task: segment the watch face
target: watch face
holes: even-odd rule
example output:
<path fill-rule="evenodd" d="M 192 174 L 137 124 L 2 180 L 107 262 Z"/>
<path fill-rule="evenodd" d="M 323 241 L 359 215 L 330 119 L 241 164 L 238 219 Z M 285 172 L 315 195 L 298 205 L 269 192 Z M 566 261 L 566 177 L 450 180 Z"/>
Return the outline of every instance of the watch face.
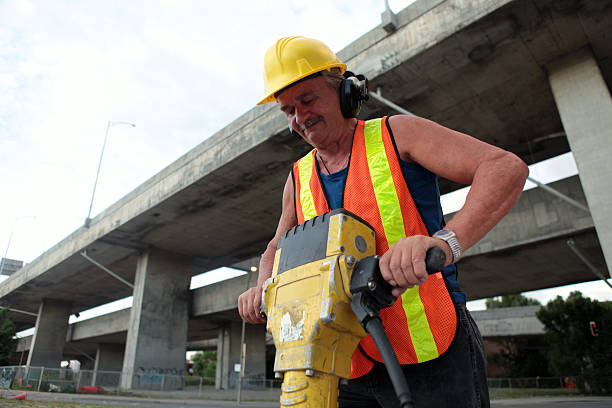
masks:
<path fill-rule="evenodd" d="M 439 231 L 434 234 L 435 237 L 447 237 L 451 235 L 452 233 L 452 231 L 444 229 Z"/>

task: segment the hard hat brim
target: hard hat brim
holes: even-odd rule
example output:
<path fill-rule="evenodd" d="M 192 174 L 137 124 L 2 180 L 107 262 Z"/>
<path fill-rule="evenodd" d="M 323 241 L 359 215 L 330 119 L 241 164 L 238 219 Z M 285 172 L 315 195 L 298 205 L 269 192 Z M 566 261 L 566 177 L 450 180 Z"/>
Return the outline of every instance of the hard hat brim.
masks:
<path fill-rule="evenodd" d="M 325 70 L 329 71 L 333 68 L 340 68 L 340 74 L 344 74 L 347 68 L 345 63 L 334 63 L 328 65 L 306 73 L 302 75 L 297 77 L 286 83 L 277 89 L 268 93 L 264 99 L 257 103 L 257 105 L 265 104 L 271 102 L 278 102 L 275 95 L 301 80 L 306 78 L 314 74 Z"/>

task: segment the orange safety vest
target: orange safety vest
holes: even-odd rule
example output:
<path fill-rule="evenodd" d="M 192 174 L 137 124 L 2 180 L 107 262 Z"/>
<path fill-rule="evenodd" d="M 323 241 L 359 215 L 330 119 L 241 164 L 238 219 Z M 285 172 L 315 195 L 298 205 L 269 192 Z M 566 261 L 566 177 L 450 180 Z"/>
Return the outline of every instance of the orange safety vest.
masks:
<path fill-rule="evenodd" d="M 400 238 L 416 235 L 429 235 L 412 198 L 402 172 L 385 118 L 366 121 L 359 121 L 355 131 L 343 199 L 343 207 L 361 217 L 375 229 L 376 253 L 381 256 Z M 381 310 L 380 314 L 388 337 L 401 364 L 413 364 L 435 359 L 447 350 L 455 335 L 457 320 L 455 309 L 441 273 L 436 273 L 428 278 L 425 284 L 407 290 L 391 307 Z M 296 214 L 299 224 L 330 210 L 321 185 L 315 160 L 316 148 L 294 164 L 293 169 Z M 371 359 L 384 362 L 370 335 L 360 340 L 360 346 L 352 356 L 351 377 L 356 378 L 369 372 L 373 366 Z M 364 356 L 360 348 L 369 356 Z"/>

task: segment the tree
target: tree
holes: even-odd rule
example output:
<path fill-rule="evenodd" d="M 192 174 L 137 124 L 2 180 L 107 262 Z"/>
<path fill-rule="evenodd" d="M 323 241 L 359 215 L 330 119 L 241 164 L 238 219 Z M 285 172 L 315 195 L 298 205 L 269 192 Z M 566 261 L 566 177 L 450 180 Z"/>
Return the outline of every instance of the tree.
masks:
<path fill-rule="evenodd" d="M 521 294 L 514 294 L 512 295 L 504 295 L 499 298 L 487 298 L 485 302 L 486 309 L 490 309 L 508 307 L 528 306 L 532 306 L 541 305 L 539 301 L 535 299 L 529 298 Z"/>
<path fill-rule="evenodd" d="M 193 360 L 193 366 L 194 372 L 198 375 L 202 377 L 214 378 L 216 374 L 216 351 L 200 351 L 194 355 Z"/>
<path fill-rule="evenodd" d="M 578 292 L 572 292 L 565 301 L 559 295 L 536 313 L 537 317 L 545 326 L 545 338 L 550 343 L 549 358 L 549 368 L 553 374 L 558 376 L 577 375 L 585 382 L 579 382 L 579 386 L 594 393 L 612 393 L 612 303 L 594 301 Z M 592 331 L 590 322 L 595 322 L 598 331 Z"/>
<path fill-rule="evenodd" d="M 502 368 L 504 376 L 513 377 L 525 377 L 546 376 L 550 374 L 547 369 L 546 344 L 542 338 L 535 336 L 519 337 L 518 336 L 507 337 L 490 339 L 491 342 L 498 344 L 500 348 L 499 352 L 493 353 L 488 353 L 487 358 L 489 364 L 498 366 Z M 541 305 L 538 300 L 526 297 L 521 294 L 516 294 L 512 295 L 505 295 L 498 298 L 487 298 L 485 304 L 487 309 L 523 306 L 534 306 Z"/>
<path fill-rule="evenodd" d="M 16 330 L 9 313 L 8 308 L 0 308 L 0 366 L 8 365 L 9 360 L 17 340 L 15 338 Z"/>
<path fill-rule="evenodd" d="M 500 350 L 496 353 L 487 353 L 487 359 L 489 364 L 498 366 L 502 368 L 503 372 L 502 376 L 515 378 L 522 377 L 542 377 L 551 376 L 547 366 L 548 361 L 546 351 L 548 347 L 542 336 L 530 336 L 520 337 L 514 336 L 510 337 L 490 339 L 490 341 L 500 345 Z"/>

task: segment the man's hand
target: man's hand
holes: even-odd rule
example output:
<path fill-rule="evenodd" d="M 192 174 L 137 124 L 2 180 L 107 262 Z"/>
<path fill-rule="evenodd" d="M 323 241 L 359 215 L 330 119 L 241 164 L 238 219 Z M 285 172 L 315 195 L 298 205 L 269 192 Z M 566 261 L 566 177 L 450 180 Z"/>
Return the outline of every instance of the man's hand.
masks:
<path fill-rule="evenodd" d="M 266 320 L 262 318 L 260 309 L 262 289 L 260 286 L 256 286 L 247 290 L 239 296 L 238 301 L 239 314 L 246 323 L 256 324 L 259 323 L 264 323 Z"/>
<path fill-rule="evenodd" d="M 400 239 L 381 257 L 379 263 L 382 277 L 390 284 L 396 288 L 391 292 L 395 297 L 400 296 L 404 291 L 417 285 L 421 285 L 426 282 L 428 275 L 425 265 L 425 259 L 427 250 L 436 246 L 440 247 L 446 254 L 447 264 L 452 258 L 452 253 L 448 244 L 443 240 L 420 235 Z"/>

